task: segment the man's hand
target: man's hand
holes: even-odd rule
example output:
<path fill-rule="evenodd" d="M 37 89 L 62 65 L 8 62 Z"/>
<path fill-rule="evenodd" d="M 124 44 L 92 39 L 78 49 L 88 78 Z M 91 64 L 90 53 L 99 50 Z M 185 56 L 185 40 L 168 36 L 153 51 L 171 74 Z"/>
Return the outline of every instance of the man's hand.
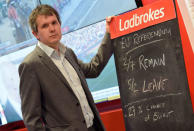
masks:
<path fill-rule="evenodd" d="M 106 32 L 110 33 L 110 24 L 112 20 L 115 16 L 108 16 L 110 17 L 106 17 Z"/>

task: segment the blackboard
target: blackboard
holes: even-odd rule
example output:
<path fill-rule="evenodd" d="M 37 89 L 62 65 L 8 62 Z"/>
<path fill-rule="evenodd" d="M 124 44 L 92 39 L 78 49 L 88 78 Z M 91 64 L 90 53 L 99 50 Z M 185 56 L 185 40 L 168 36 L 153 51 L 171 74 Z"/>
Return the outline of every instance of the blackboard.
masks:
<path fill-rule="evenodd" d="M 194 131 L 194 119 L 189 90 L 182 49 L 182 45 L 177 18 L 171 20 L 148 27 L 137 31 L 114 39 L 114 54 L 116 67 L 119 86 L 126 131 Z"/>

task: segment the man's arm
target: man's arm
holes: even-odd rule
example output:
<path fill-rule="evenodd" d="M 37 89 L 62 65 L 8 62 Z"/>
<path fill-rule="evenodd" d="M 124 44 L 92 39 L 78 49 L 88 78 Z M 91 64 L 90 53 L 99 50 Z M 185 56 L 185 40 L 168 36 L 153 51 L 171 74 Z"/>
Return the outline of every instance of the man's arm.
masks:
<path fill-rule="evenodd" d="M 110 23 L 113 17 L 107 17 L 106 20 L 106 32 L 101 44 L 96 55 L 93 57 L 90 63 L 85 64 L 81 61 L 79 61 L 80 66 L 83 71 L 85 75 L 85 77 L 91 78 L 96 77 L 100 74 L 108 62 L 110 58 L 112 55 L 113 51 L 112 40 L 110 38 Z"/>
<path fill-rule="evenodd" d="M 21 105 L 23 117 L 24 123 L 28 130 L 29 131 L 45 131 L 45 129 L 41 120 L 41 96 L 40 85 L 36 75 L 34 71 L 29 64 L 22 64 L 19 66 L 20 84 L 20 89 Z"/>

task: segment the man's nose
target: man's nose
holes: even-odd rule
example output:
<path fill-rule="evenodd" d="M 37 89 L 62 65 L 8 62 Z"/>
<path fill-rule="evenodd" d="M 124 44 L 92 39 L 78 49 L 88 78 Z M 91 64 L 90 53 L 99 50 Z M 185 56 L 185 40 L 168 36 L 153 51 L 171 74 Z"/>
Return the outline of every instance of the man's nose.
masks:
<path fill-rule="evenodd" d="M 52 32 L 56 29 L 55 28 L 53 25 L 49 25 L 49 31 Z"/>

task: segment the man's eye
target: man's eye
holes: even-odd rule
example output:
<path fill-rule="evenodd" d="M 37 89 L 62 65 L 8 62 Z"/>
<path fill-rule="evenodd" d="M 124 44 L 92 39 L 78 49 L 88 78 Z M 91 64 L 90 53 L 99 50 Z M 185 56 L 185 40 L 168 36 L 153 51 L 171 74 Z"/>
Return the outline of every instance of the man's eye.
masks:
<path fill-rule="evenodd" d="M 44 28 L 49 27 L 47 26 L 49 25 L 45 24 L 41 27 Z"/>
<path fill-rule="evenodd" d="M 55 21 L 53 21 L 52 24 L 54 25 L 58 22 Z"/>

